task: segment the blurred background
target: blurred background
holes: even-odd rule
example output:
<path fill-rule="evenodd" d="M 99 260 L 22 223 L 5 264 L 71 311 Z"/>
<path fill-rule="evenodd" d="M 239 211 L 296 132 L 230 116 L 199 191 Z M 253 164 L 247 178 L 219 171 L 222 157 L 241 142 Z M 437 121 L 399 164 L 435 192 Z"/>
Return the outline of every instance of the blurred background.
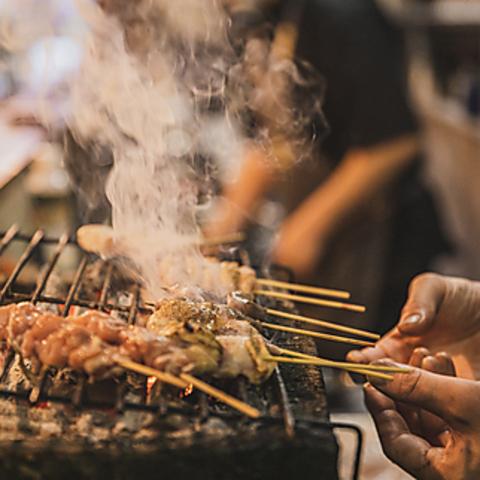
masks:
<path fill-rule="evenodd" d="M 340 0 L 268 1 L 228 1 L 237 35 L 268 24 L 274 33 L 278 25 L 294 25 L 293 46 L 297 57 L 318 71 L 323 100 L 322 110 L 330 133 L 318 132 L 314 147 L 304 161 L 271 170 L 264 166 L 262 155 L 246 143 L 212 129 L 212 138 L 223 138 L 215 147 L 231 150 L 231 162 L 216 165 L 219 199 L 205 222 L 205 230 L 218 234 L 245 229 L 251 254 L 258 263 L 268 258 L 291 267 L 302 281 L 351 291 L 355 300 L 369 306 L 368 314 L 360 319 L 328 313 L 329 318 L 385 333 L 397 320 L 409 280 L 417 274 L 428 270 L 480 280 L 480 0 Z M 64 119 L 68 108 L 66 82 L 81 66 L 85 25 L 72 0 L 0 0 L 1 36 L 8 39 L 8 25 L 23 16 L 33 19 L 36 28 L 24 34 L 36 36 L 26 49 L 17 48 L 14 56 L 0 46 L 0 231 L 16 223 L 25 234 L 41 228 L 53 236 L 72 231 L 84 220 L 65 166 L 71 153 L 64 149 Z M 331 378 L 330 391 L 334 408 L 351 420 L 355 414 L 368 431 L 368 418 L 358 409 L 361 402 L 358 389 L 345 396 L 345 378 Z M 367 449 L 364 478 L 407 478 L 403 473 L 386 468 L 374 440 Z M 0 279 L 9 273 L 19 252 L 13 251 L 0 262 Z M 343 357 L 345 351 L 324 343 L 325 356 Z M 49 129 L 39 121 L 48 110 Z M 316 310 L 314 315 L 320 317 L 324 312 Z"/>

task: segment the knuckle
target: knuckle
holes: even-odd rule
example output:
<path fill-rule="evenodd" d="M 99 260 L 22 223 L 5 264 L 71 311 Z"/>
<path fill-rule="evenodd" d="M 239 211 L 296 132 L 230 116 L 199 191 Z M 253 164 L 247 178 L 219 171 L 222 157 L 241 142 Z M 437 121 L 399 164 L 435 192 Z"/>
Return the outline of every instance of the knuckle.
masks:
<path fill-rule="evenodd" d="M 441 277 L 440 275 L 432 272 L 426 272 L 418 275 L 414 277 L 410 284 L 410 287 L 412 290 L 421 286 L 427 283 L 430 283 L 434 281 L 438 281 Z"/>
<path fill-rule="evenodd" d="M 420 370 L 416 369 L 410 373 L 402 374 L 399 380 L 398 386 L 398 390 L 405 399 L 409 399 L 414 396 L 417 392 L 422 374 Z"/>

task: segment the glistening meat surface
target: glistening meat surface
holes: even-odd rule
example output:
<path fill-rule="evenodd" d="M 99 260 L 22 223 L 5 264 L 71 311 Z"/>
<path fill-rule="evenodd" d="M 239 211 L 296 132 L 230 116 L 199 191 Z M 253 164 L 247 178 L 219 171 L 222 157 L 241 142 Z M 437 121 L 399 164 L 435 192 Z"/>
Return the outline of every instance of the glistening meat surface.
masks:
<path fill-rule="evenodd" d="M 268 379 L 275 365 L 262 359 L 268 352 L 263 338 L 248 322 L 235 318 L 234 312 L 229 307 L 183 300 L 171 300 L 162 304 L 148 322 L 148 328 L 130 325 L 101 312 L 89 311 L 79 316 L 63 317 L 40 309 L 29 303 L 24 303 L 0 307 L 0 340 L 5 347 L 12 347 L 33 364 L 59 368 L 69 367 L 75 370 L 83 371 L 92 376 L 102 376 L 107 374 L 115 367 L 117 358 L 126 358 L 166 372 L 177 374 L 183 371 L 225 377 L 245 376 L 255 384 Z"/>

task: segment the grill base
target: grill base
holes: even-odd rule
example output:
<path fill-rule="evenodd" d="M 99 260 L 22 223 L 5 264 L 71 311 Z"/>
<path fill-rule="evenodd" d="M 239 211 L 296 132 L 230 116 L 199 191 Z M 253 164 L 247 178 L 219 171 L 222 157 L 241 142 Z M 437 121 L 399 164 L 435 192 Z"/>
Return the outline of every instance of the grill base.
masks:
<path fill-rule="evenodd" d="M 158 444 L 143 440 L 133 440 L 136 436 L 112 442 L 107 446 L 92 446 L 89 441 L 65 440 L 61 437 L 53 436 L 46 443 L 35 440 L 19 440 L 14 443 L 0 443 L 0 477 L 5 478 L 32 480 L 37 479 L 62 480 L 66 478 L 91 479 L 180 478 L 184 475 L 189 478 L 202 479 L 290 479 L 294 478 L 311 479 L 337 479 L 335 461 L 337 450 L 331 432 L 303 427 L 302 434 L 293 439 L 287 439 L 281 426 L 257 429 L 251 426 L 244 431 L 239 429 L 230 440 L 217 441 L 214 436 L 197 435 L 191 444 L 158 450 Z"/>
<path fill-rule="evenodd" d="M 304 479 L 336 479 L 337 444 L 329 422 L 322 377 L 319 368 L 293 365 L 282 367 L 282 374 L 295 422 L 293 437 L 286 432 L 281 409 L 278 405 L 272 405 L 268 417 L 253 421 L 225 412 L 204 417 L 179 410 L 147 412 L 130 408 L 120 412 L 113 409 L 77 409 L 72 406 L 51 403 L 32 406 L 25 400 L 0 399 L 0 478 L 27 480 L 78 478 L 99 479 L 162 478 L 179 478 L 183 475 L 197 479 Z M 312 342 L 293 337 L 285 340 L 285 348 L 302 348 L 313 353 L 315 348 Z M 262 389 L 268 397 L 277 386 L 273 377 Z M 253 398 L 258 395 L 258 391 L 248 391 L 247 395 Z"/>

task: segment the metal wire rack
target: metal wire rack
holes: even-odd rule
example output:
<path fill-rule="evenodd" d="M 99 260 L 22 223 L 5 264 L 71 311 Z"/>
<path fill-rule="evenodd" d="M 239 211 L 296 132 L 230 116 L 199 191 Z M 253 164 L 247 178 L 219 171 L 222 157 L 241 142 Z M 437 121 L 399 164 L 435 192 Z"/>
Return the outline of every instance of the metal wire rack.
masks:
<path fill-rule="evenodd" d="M 100 282 L 101 287 L 95 298 L 83 298 L 80 292 L 88 265 L 100 259 L 91 256 L 80 250 L 73 238 L 66 233 L 59 238 L 48 237 L 41 229 L 30 235 L 21 234 L 15 225 L 0 234 L 0 258 L 13 242 L 19 242 L 25 246 L 14 267 L 0 288 L 0 305 L 27 301 L 36 304 L 56 305 L 62 315 L 67 316 L 75 307 L 120 313 L 129 324 L 136 324 L 138 313 L 147 313 L 152 311 L 142 300 L 140 285 L 133 283 L 129 286 L 130 305 L 112 300 L 115 292 L 115 265 L 104 261 L 104 275 Z M 241 422 L 246 420 L 199 392 L 187 399 L 176 398 L 173 402 L 162 398 L 150 402 L 147 381 L 143 378 L 141 391 L 134 401 L 129 400 L 127 383 L 121 380 L 116 382 L 114 399 L 107 401 L 92 398 L 89 394 L 89 383 L 84 375 L 76 374 L 66 394 L 55 393 L 55 371 L 47 368 L 42 369 L 34 384 L 24 388 L 7 386 L 9 373 L 18 356 L 13 349 L 6 353 L 0 375 L 0 398 L 14 399 L 36 405 L 46 402 L 69 405 L 79 409 L 105 409 L 143 411 L 166 415 L 170 413 L 180 413 L 198 417 L 204 420 L 210 416 L 216 416 L 233 421 Z M 329 430 L 348 429 L 355 433 L 357 440 L 353 478 L 358 478 L 362 445 L 362 432 L 355 425 L 332 423 L 324 419 L 312 417 L 294 416 L 290 395 L 281 368 L 277 367 L 269 383 L 270 396 L 263 395 L 262 416 L 258 421 L 265 425 L 283 424 L 285 435 L 291 438 L 309 429 Z M 65 296 L 49 295 L 44 291 L 62 255 L 68 246 L 78 250 L 79 260 L 73 278 Z M 54 247 L 50 257 L 42 266 L 41 273 L 32 289 L 18 288 L 17 282 L 22 272 L 43 246 Z M 254 391 L 242 378 L 223 386 L 247 403 L 255 402 L 258 406 L 258 389 Z M 274 270 L 291 279 L 292 274 L 278 265 Z M 248 255 L 237 251 L 238 259 L 243 263 L 248 262 Z M 282 337 L 277 334 L 271 339 L 281 343 Z"/>

